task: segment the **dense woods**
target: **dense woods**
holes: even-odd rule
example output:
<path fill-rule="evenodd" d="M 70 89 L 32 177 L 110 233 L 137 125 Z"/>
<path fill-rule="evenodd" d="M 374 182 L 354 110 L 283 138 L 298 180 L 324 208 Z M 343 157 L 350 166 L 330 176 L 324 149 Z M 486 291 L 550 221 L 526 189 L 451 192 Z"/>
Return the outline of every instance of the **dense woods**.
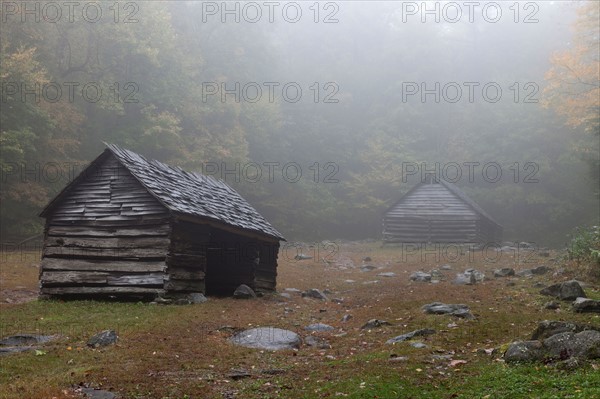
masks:
<path fill-rule="evenodd" d="M 21 2 L 2 2 L 0 69 L 2 84 L 0 121 L 2 241 L 21 239 L 42 232 L 43 222 L 37 215 L 47 202 L 104 148 L 103 142 L 111 142 L 159 160 L 224 179 L 289 239 L 358 238 L 381 237 L 381 214 L 416 183 L 426 169 L 452 181 L 504 226 L 504 238 L 561 246 L 574 226 L 598 223 L 598 4 L 594 2 L 537 2 L 532 10 L 523 3 L 503 3 L 502 18 L 492 24 L 478 13 L 453 23 L 449 17 L 423 22 L 400 2 L 365 3 L 361 2 L 300 3 L 301 18 L 283 2 L 272 12 L 261 2 L 254 8 L 231 2 L 229 15 L 219 2 L 110 2 L 82 3 L 70 10 L 33 1 L 27 14 Z"/>

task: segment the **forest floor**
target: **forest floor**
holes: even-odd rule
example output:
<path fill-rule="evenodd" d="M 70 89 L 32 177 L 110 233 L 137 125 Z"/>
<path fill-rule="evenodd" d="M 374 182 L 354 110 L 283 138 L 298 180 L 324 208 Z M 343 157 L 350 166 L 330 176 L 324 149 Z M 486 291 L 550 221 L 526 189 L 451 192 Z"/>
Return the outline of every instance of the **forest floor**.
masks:
<path fill-rule="evenodd" d="M 19 333 L 57 334 L 58 338 L 35 351 L 0 356 L 0 398 L 30 399 L 79 398 L 76 387 L 86 386 L 108 390 L 123 398 L 173 399 L 220 398 L 230 399 L 289 398 L 596 398 L 600 397 L 600 362 L 590 362 L 573 371 L 560 370 L 552 364 L 507 365 L 502 359 L 502 350 L 509 341 L 528 339 L 540 320 L 564 320 L 600 324 L 599 315 L 572 313 L 569 302 L 563 302 L 557 311 L 542 308 L 550 299 L 539 294 L 540 286 L 573 278 L 585 281 L 572 267 L 563 268 L 554 251 L 546 258 L 534 253 L 467 253 L 459 255 L 434 251 L 417 252 L 401 247 L 383 247 L 377 242 L 354 242 L 305 250 L 315 259 L 296 261 L 290 248 L 279 255 L 278 293 L 255 299 L 209 298 L 208 302 L 195 305 L 154 305 L 138 302 L 36 300 L 39 254 L 3 254 L 0 269 L 0 338 Z M 293 330 L 304 338 L 311 334 L 303 328 L 312 323 L 324 323 L 335 327 L 333 331 L 317 333 L 332 346 L 326 350 L 302 344 L 298 350 L 266 351 L 235 346 L 228 340 L 234 331 L 263 325 Z M 420 307 L 433 301 L 468 305 L 476 318 L 468 320 L 446 315 L 426 315 Z M 554 271 L 530 277 L 493 278 L 493 270 L 507 266 L 519 270 L 545 264 Z M 409 276 L 414 271 L 437 268 L 448 263 L 453 269 L 444 271 L 444 279 L 437 284 L 410 281 Z M 104 329 L 115 329 L 120 337 L 116 344 L 93 350 L 86 345 L 87 338 Z M 471 267 L 486 273 L 486 281 L 472 285 L 452 285 L 455 274 Z M 328 290 L 330 301 L 305 298 L 292 291 L 290 299 L 280 295 L 287 288 Z M 386 344 L 387 339 L 421 328 L 435 329 L 437 333 L 398 344 Z M 361 328 L 369 319 L 389 321 L 390 325 L 368 329 Z M 590 298 L 600 299 L 599 285 L 589 284 L 584 289 Z M 378 267 L 372 271 L 362 271 L 361 266 L 366 263 Z M 426 348 L 414 348 L 410 342 L 422 341 Z M 236 377 L 234 370 L 244 370 L 245 378 Z M 351 319 L 342 323 L 343 315 L 352 315 Z M 327 265 L 322 256 L 336 261 Z M 377 275 L 393 271 L 393 277 Z"/>

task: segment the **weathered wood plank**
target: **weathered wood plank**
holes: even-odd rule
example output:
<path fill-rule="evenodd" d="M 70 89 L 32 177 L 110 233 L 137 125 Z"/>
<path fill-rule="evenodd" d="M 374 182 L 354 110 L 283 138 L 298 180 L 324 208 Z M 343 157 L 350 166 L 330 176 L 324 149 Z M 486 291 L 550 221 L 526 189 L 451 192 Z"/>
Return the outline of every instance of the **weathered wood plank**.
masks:
<path fill-rule="evenodd" d="M 56 284 L 107 284 L 107 279 L 110 273 L 106 272 L 93 272 L 71 271 L 58 271 L 54 272 L 46 271 L 41 274 L 40 280 L 43 286 L 46 286 Z"/>
<path fill-rule="evenodd" d="M 83 248 L 61 247 L 45 247 L 43 251 L 43 256 L 56 257 L 78 257 L 109 258 L 130 258 L 139 259 L 148 258 L 159 259 L 165 257 L 165 250 L 161 249 L 148 248 L 142 249 L 132 248 L 128 249 L 118 248 L 111 248 L 107 249 L 101 248 Z"/>
<path fill-rule="evenodd" d="M 164 286 L 165 275 L 162 273 L 154 273 L 152 274 L 146 274 L 124 275 L 119 276 L 111 275 L 107 278 L 108 285 L 124 285 L 147 286 Z"/>
<path fill-rule="evenodd" d="M 99 294 L 144 294 L 155 295 L 164 294 L 165 290 L 161 288 L 117 286 L 90 286 L 86 287 L 42 287 L 40 291 L 42 295 L 76 295 Z"/>
<path fill-rule="evenodd" d="M 133 272 L 164 272 L 167 268 L 164 261 L 153 262 L 147 261 L 138 261 L 98 260 L 62 259 L 63 258 L 43 258 L 41 264 L 42 270 L 65 270 L 80 271 Z"/>
<path fill-rule="evenodd" d="M 109 237 L 95 237 L 85 238 L 63 237 L 48 237 L 45 243 L 47 247 L 63 247 L 86 248 L 109 249 L 113 248 L 116 249 L 145 248 L 162 249 L 166 250 L 170 242 L 168 238 L 164 237 L 119 237 L 115 238 Z"/>
<path fill-rule="evenodd" d="M 205 272 L 201 270 L 188 270 L 168 268 L 168 274 L 171 280 L 201 280 L 205 278 Z"/>
<path fill-rule="evenodd" d="M 151 226 L 142 228 L 127 228 L 129 227 L 117 228 L 114 227 L 104 228 L 100 226 L 94 228 L 74 226 L 70 227 L 58 226 L 50 226 L 48 230 L 48 236 L 72 236 L 95 237 L 124 237 L 131 236 L 135 237 L 156 236 L 165 236 L 169 234 L 170 229 L 168 225 L 160 225 L 155 227 Z"/>

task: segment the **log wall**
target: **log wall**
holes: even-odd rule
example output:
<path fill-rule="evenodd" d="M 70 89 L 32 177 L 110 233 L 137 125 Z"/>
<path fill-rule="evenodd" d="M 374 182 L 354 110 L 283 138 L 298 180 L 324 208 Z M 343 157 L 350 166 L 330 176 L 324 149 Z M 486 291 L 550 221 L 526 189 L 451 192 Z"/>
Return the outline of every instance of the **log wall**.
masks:
<path fill-rule="evenodd" d="M 81 294 L 161 294 L 167 277 L 165 260 L 170 240 L 169 213 L 113 156 L 109 156 L 95 168 L 86 170 L 85 178 L 75 184 L 47 218 L 40 279 L 41 295 Z"/>

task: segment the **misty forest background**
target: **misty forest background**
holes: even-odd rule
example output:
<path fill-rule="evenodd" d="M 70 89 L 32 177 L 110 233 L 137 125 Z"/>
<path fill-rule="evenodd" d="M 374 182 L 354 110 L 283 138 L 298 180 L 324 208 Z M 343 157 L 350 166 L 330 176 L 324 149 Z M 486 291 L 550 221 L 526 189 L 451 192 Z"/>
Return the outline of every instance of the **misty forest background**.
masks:
<path fill-rule="evenodd" d="M 477 162 L 474 182 L 469 182 L 464 170 L 458 185 L 503 225 L 505 239 L 533 241 L 542 245 L 562 246 L 575 226 L 598 224 L 598 177 L 599 112 L 598 107 L 598 4 L 594 2 L 538 2 L 537 23 L 522 23 L 529 10 L 522 9 L 517 24 L 508 3 L 503 3 L 504 17 L 497 23 L 486 22 L 478 13 L 473 24 L 463 17 L 460 22 L 421 23 L 418 15 L 403 23 L 400 2 L 335 2 L 337 23 L 322 23 L 329 10 L 320 5 L 319 24 L 305 2 L 299 23 L 286 23 L 276 11 L 274 24 L 264 18 L 258 23 L 220 21 L 219 15 L 203 19 L 202 2 L 137 2 L 136 23 L 121 22 L 128 12 L 123 10 L 118 24 L 111 18 L 88 24 L 77 12 L 73 24 L 63 17 L 57 24 L 5 15 L 1 25 L 1 77 L 3 84 L 0 120 L 2 182 L 1 197 L 1 240 L 18 240 L 43 231 L 43 221 L 36 214 L 71 178 L 65 166 L 59 179 L 45 165 L 79 165 L 78 170 L 104 150 L 103 141 L 118 144 L 147 156 L 189 170 L 202 171 L 210 161 L 232 168 L 237 164 L 280 162 L 270 183 L 265 165 L 258 183 L 225 175 L 225 180 L 235 188 L 289 239 L 380 238 L 382 213 L 416 182 L 415 176 L 403 183 L 402 163 L 411 162 L 434 164 Z M 430 89 L 437 82 L 497 82 L 503 89 L 502 99 L 494 104 L 483 100 L 480 88 L 475 90 L 475 101 L 421 101 L 420 95 L 403 99 L 403 82 L 426 83 Z M 72 102 L 65 93 L 59 102 L 36 101 L 7 89 L 6 82 L 34 85 L 97 82 L 107 95 L 94 104 L 77 94 Z M 280 82 L 271 103 L 266 93 L 256 102 L 202 95 L 207 82 L 227 83 Z M 482 178 L 482 164 L 495 161 L 502 166 L 503 178 L 493 184 Z M 292 103 L 281 97 L 281 85 L 296 81 L 304 90 L 300 101 Z M 302 169 L 302 179 L 292 184 L 281 176 L 281 165 L 295 161 Z M 532 182 L 523 182 L 532 169 L 524 169 L 527 161 L 539 166 Z M 534 86 L 523 87 L 529 81 L 540 87 L 533 97 L 538 102 L 524 102 Z M 518 102 L 509 87 L 520 82 Z M 314 81 L 320 86 L 318 102 L 314 102 Z M 124 102 L 132 91 L 137 102 Z M 115 83 L 120 84 L 117 101 Z M 515 183 L 515 167 L 520 171 Z"/>

